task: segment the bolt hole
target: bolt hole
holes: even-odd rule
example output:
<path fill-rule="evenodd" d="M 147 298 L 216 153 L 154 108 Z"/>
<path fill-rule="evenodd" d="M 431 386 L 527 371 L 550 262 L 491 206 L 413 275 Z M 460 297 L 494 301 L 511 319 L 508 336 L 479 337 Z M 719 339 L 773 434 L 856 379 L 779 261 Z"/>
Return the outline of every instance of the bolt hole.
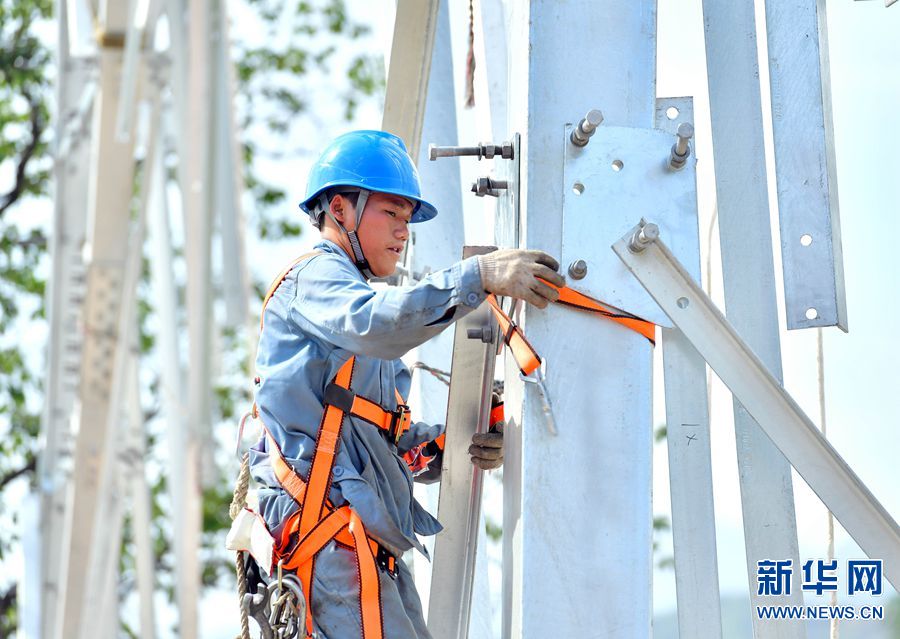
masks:
<path fill-rule="evenodd" d="M 800 237 L 800 242 L 802 246 L 810 246 L 813 240 L 812 236 L 808 234 L 805 234 Z"/>
<path fill-rule="evenodd" d="M 612 162 L 611 167 L 613 171 L 617 172 L 621 171 L 624 166 L 624 163 L 620 160 L 617 159 Z"/>
<path fill-rule="evenodd" d="M 676 303 L 679 308 L 684 309 L 688 307 L 690 303 L 688 299 L 684 297 L 681 297 L 677 299 Z"/>
<path fill-rule="evenodd" d="M 818 313 L 816 309 L 814 308 L 810 308 L 806 310 L 805 315 L 808 320 L 813 320 L 817 318 L 818 318 Z"/>
<path fill-rule="evenodd" d="M 672 106 L 666 109 L 666 115 L 669 120 L 674 120 L 678 117 L 679 113 L 678 108 Z"/>
<path fill-rule="evenodd" d="M 584 185 L 580 182 L 576 182 L 572 185 L 572 190 L 575 195 L 582 195 L 585 189 Z"/>

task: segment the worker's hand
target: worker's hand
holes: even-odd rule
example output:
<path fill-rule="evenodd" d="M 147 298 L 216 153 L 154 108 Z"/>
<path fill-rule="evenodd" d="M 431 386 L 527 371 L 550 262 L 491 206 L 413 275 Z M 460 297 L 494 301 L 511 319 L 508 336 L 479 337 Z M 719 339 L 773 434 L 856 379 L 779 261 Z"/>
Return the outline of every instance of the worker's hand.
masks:
<path fill-rule="evenodd" d="M 497 429 L 486 433 L 475 433 L 472 438 L 472 443 L 468 450 L 473 464 L 483 470 L 488 470 L 495 469 L 501 466 L 503 462 L 503 444 L 502 423 Z"/>
<path fill-rule="evenodd" d="M 500 394 L 495 391 L 492 395 L 492 417 L 496 415 L 498 419 L 490 425 L 490 432 L 473 434 L 472 443 L 469 448 L 472 463 L 483 470 L 489 470 L 501 467 L 503 460 L 503 428 L 504 424 L 502 408 L 502 400 Z"/>
<path fill-rule="evenodd" d="M 565 278 L 557 272 L 560 264 L 549 254 L 536 250 L 503 249 L 478 256 L 483 288 L 491 293 L 521 299 L 540 308 L 545 308 L 549 303 L 558 300 L 559 292 L 536 278 L 541 278 L 557 286 L 565 286 Z"/>

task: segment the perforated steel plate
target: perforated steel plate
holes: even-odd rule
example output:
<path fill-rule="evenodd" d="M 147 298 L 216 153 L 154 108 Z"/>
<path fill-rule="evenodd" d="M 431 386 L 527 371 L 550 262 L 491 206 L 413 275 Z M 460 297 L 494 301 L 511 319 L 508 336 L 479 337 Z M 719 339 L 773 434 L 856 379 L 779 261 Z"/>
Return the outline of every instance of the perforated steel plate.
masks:
<path fill-rule="evenodd" d="M 676 172 L 668 168 L 668 161 L 675 136 L 663 130 L 615 127 L 602 124 L 586 147 L 580 148 L 567 142 L 572 126 L 565 127 L 567 137 L 564 180 L 562 267 L 564 271 L 576 260 L 584 260 L 588 266 L 587 275 L 581 280 L 567 279 L 570 285 L 608 303 L 662 326 L 671 327 L 671 322 L 611 250 L 610 246 L 644 217 L 658 225 L 665 242 L 697 281 L 700 277 L 696 192 L 696 162 L 693 152 L 682 170 Z M 680 109 L 672 122 L 675 126 L 686 114 Z"/>

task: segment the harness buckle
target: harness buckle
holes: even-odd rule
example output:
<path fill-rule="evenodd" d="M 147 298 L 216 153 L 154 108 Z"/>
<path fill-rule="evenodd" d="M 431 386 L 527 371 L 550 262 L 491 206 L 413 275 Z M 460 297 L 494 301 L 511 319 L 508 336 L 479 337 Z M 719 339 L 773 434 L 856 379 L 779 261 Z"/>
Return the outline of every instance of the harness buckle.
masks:
<path fill-rule="evenodd" d="M 396 579 L 398 574 L 397 559 L 382 546 L 379 543 L 375 559 L 377 565 L 393 579 Z"/>
<path fill-rule="evenodd" d="M 389 435 L 395 446 L 399 444 L 399 440 L 408 428 L 410 420 L 410 409 L 408 405 L 402 404 L 398 404 L 395 410 L 391 411 L 391 419 L 388 431 Z"/>

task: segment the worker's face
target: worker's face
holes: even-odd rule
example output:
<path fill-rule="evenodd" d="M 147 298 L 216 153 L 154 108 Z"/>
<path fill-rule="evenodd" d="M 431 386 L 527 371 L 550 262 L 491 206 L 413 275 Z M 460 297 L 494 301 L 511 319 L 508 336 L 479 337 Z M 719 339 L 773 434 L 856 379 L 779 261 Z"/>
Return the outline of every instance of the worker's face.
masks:
<path fill-rule="evenodd" d="M 367 200 L 361 226 L 358 232 L 358 237 L 364 254 L 369 263 L 372 273 L 377 277 L 385 277 L 393 274 L 409 235 L 408 227 L 414 208 L 413 204 L 404 198 L 388 194 L 372 192 Z M 348 200 L 343 200 L 348 207 L 345 225 L 348 230 L 356 229 L 357 212 Z"/>

